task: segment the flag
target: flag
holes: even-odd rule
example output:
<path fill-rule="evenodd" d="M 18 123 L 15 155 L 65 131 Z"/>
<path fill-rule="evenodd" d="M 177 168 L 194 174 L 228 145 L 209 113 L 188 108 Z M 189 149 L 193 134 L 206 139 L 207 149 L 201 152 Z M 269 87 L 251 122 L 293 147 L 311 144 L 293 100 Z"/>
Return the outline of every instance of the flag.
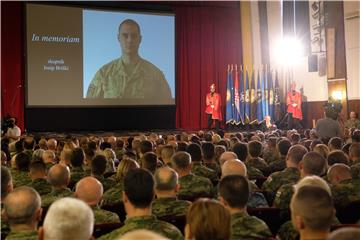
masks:
<path fill-rule="evenodd" d="M 269 80 L 268 78 L 269 82 L 268 89 L 269 96 L 268 100 L 269 106 L 268 104 L 269 108 L 269 115 L 271 118 L 272 120 L 274 117 L 274 91 L 273 86 L 272 73 L 270 69 L 269 71 Z"/>
<path fill-rule="evenodd" d="M 244 91 L 245 95 L 245 119 L 244 117 L 245 123 L 250 123 L 250 92 L 249 81 L 248 72 L 246 69 L 246 76 L 244 85 L 245 87 Z"/>
<path fill-rule="evenodd" d="M 261 94 L 262 98 L 261 102 L 262 108 L 262 115 L 261 119 L 258 120 L 261 121 L 262 121 L 266 115 L 266 104 L 267 104 L 265 92 L 266 73 L 266 70 L 263 69 L 262 71 L 261 78 Z"/>
<path fill-rule="evenodd" d="M 257 119 L 259 122 L 262 121 L 263 117 L 262 106 L 262 93 L 260 79 L 260 74 L 258 69 L 257 80 L 257 87 L 256 91 L 257 95 Z"/>
<path fill-rule="evenodd" d="M 237 65 L 235 65 L 234 88 L 234 102 L 235 106 L 234 111 L 234 120 L 236 124 L 240 124 L 239 123 L 241 120 L 242 122 L 241 117 L 240 98 L 239 87 L 239 73 L 237 70 Z"/>
<path fill-rule="evenodd" d="M 251 118 L 250 116 L 251 121 L 253 121 L 257 119 L 256 111 L 257 107 L 256 102 L 256 95 L 255 78 L 255 71 L 253 70 L 252 72 L 250 85 L 251 91 L 250 89 L 250 94 L 251 114 Z"/>
<path fill-rule="evenodd" d="M 269 91 L 268 87 L 269 75 L 269 70 L 266 65 L 265 68 L 265 78 L 264 91 L 265 97 L 264 95 L 265 103 L 265 109 L 264 118 L 269 115 Z"/>
<path fill-rule="evenodd" d="M 281 117 L 281 112 L 280 95 L 280 90 L 278 78 L 278 73 L 276 70 L 275 75 L 275 81 L 274 98 L 274 120 L 277 121 L 275 122 L 280 121 Z"/>
<path fill-rule="evenodd" d="M 241 69 L 240 73 L 239 71 L 240 79 L 240 83 L 239 81 L 240 89 L 239 91 L 240 95 L 240 112 L 239 110 L 240 116 L 240 120 L 243 125 L 245 122 L 245 117 L 244 119 L 245 113 L 245 97 L 244 80 L 244 71 Z"/>
<path fill-rule="evenodd" d="M 227 82 L 226 101 L 226 124 L 231 123 L 234 121 L 234 85 L 233 81 L 232 72 L 230 68 L 230 66 L 228 66 L 227 77 Z"/>

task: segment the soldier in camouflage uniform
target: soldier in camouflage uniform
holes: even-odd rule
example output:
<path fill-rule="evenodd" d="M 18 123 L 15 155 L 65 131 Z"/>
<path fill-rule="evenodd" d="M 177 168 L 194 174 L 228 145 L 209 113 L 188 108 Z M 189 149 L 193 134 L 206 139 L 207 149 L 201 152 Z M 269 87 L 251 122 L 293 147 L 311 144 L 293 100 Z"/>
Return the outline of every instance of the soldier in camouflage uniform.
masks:
<path fill-rule="evenodd" d="M 178 174 L 172 169 L 168 167 L 164 167 L 157 170 L 154 175 L 155 181 L 155 191 L 157 198 L 153 201 L 152 206 L 152 212 L 155 216 L 159 217 L 176 216 L 185 216 L 188 209 L 191 204 L 191 202 L 183 200 L 178 200 L 176 194 L 180 186 L 178 183 Z"/>
<path fill-rule="evenodd" d="M 278 189 L 284 184 L 297 182 L 300 178 L 300 172 L 298 168 L 298 165 L 302 158 L 307 152 L 307 149 L 303 146 L 299 145 L 295 145 L 290 148 L 287 155 L 286 162 L 287 168 L 282 171 L 272 173 L 262 185 L 262 190 L 264 190 L 269 198 L 269 199 L 273 200 Z"/>
<path fill-rule="evenodd" d="M 172 164 L 175 170 L 179 175 L 179 180 L 180 188 L 178 192 L 179 199 L 192 200 L 202 197 L 206 197 L 213 198 L 215 193 L 214 188 L 210 180 L 206 178 L 194 175 L 191 171 L 191 156 L 187 152 L 179 151 L 172 157 Z"/>
<path fill-rule="evenodd" d="M 360 181 L 360 163 L 358 163 L 351 166 L 351 171 L 352 177 L 353 179 L 358 181 L 359 179 Z"/>
<path fill-rule="evenodd" d="M 194 143 L 187 145 L 186 152 L 190 153 L 192 164 L 192 173 L 198 176 L 204 177 L 207 178 L 214 183 L 218 181 L 218 176 L 216 172 L 214 170 L 207 167 L 202 164 L 202 151 L 201 146 L 195 143 Z"/>
<path fill-rule="evenodd" d="M 27 154 L 23 152 L 20 153 L 15 156 L 15 161 L 16 169 L 11 169 L 11 173 L 13 181 L 14 188 L 21 186 L 26 185 L 31 182 L 31 180 L 28 173 L 31 160 L 31 157 Z"/>
<path fill-rule="evenodd" d="M 328 173 L 328 178 L 332 185 L 331 187 L 333 199 L 335 205 L 340 207 L 344 207 L 353 202 L 360 201 L 360 185 L 358 181 L 352 180 L 351 170 L 347 165 L 343 164 L 334 164 L 329 168 Z"/>
<path fill-rule="evenodd" d="M 275 137 L 270 137 L 267 143 L 267 144 L 264 148 L 263 155 L 263 159 L 269 164 L 279 158 L 279 154 L 276 148 L 276 142 L 277 138 Z"/>
<path fill-rule="evenodd" d="M 99 204 L 102 198 L 103 193 L 103 189 L 102 185 L 96 178 L 92 177 L 85 177 L 78 182 L 76 186 L 76 190 L 74 196 L 79 199 L 85 202 L 92 208 L 94 215 L 95 220 L 95 224 L 116 223 L 120 222 L 119 218 L 116 214 L 99 208 Z"/>
<path fill-rule="evenodd" d="M 50 193 L 52 189 L 51 185 L 50 184 L 47 180 L 47 171 L 45 163 L 41 161 L 35 161 L 30 164 L 30 176 L 32 180 L 31 181 L 27 186 L 34 188 L 40 195 L 44 195 Z"/>
<path fill-rule="evenodd" d="M 351 169 L 353 179 L 356 180 L 360 180 L 360 143 L 354 143 L 350 146 L 349 151 L 349 157 Z"/>
<path fill-rule="evenodd" d="M 272 234 L 266 223 L 254 216 L 249 216 L 246 210 L 246 205 L 249 197 L 250 191 L 248 181 L 245 176 L 237 175 L 229 175 L 222 178 L 219 185 L 219 190 L 220 200 L 229 210 L 231 214 L 231 239 L 254 239 L 267 238 L 272 236 Z"/>
<path fill-rule="evenodd" d="M 107 163 L 106 159 L 104 155 L 96 155 L 92 161 L 91 162 L 91 176 L 95 177 L 98 180 L 102 183 L 104 190 L 105 191 L 116 185 L 116 182 L 113 180 L 109 178 L 106 178 L 102 175 L 105 173 L 106 167 L 106 163 Z"/>
<path fill-rule="evenodd" d="M 203 154 L 203 158 L 204 166 L 216 172 L 216 176 L 220 176 L 221 172 L 221 169 L 219 165 L 215 160 L 216 156 L 215 155 L 215 147 L 213 143 L 208 142 L 204 143 L 201 146 Z M 194 162 L 193 158 L 192 159 Z M 210 180 L 212 180 L 211 178 Z"/>
<path fill-rule="evenodd" d="M 281 139 L 277 144 L 277 150 L 279 154 L 279 158 L 269 164 L 270 172 L 275 172 L 284 170 L 286 168 L 286 164 L 285 162 L 288 151 L 289 150 L 291 146 L 291 142 L 287 139 Z"/>
<path fill-rule="evenodd" d="M 266 176 L 268 176 L 269 172 L 269 168 L 268 164 L 263 160 L 265 159 L 260 158 L 260 156 L 262 152 L 262 143 L 259 141 L 250 141 L 248 144 L 248 148 L 249 156 L 246 161 L 245 163 L 247 167 L 253 167 L 258 169 Z"/>
<path fill-rule="evenodd" d="M 51 192 L 47 194 L 42 196 L 42 207 L 49 207 L 52 203 L 58 199 L 63 197 L 67 197 L 73 195 L 73 192 L 66 186 L 69 184 L 70 176 L 70 171 L 68 167 L 61 164 L 55 164 L 49 171 L 48 176 L 48 180 L 49 182 L 52 186 L 52 190 Z"/>
<path fill-rule="evenodd" d="M 1 166 L 1 210 L 0 214 L 2 214 L 4 208 L 3 204 L 6 197 L 9 193 L 13 191 L 13 186 L 12 179 L 10 171 L 7 167 L 3 166 Z M 6 236 L 10 231 L 10 229 L 7 223 L 2 216 L 0 219 L 1 225 L 1 234 L 2 236 Z"/>
<path fill-rule="evenodd" d="M 71 167 L 72 167 L 71 170 L 70 185 L 73 186 L 81 179 L 89 175 L 84 171 L 85 156 L 84 152 L 82 148 L 76 148 L 74 149 L 70 159 Z"/>
<path fill-rule="evenodd" d="M 163 147 L 161 151 L 161 157 L 164 163 L 164 165 L 166 165 L 170 167 L 171 167 L 171 159 L 174 154 L 175 154 L 175 150 L 173 146 L 169 145 L 167 145 Z"/>
<path fill-rule="evenodd" d="M 127 218 L 123 227 L 113 231 L 111 233 L 104 235 L 99 238 L 101 240 L 113 239 L 133 230 L 140 229 L 148 229 L 168 238 L 177 240 L 183 239 L 181 232 L 176 227 L 169 223 L 158 220 L 154 215 L 151 215 L 151 203 L 154 196 L 154 181 L 151 173 L 143 169 L 132 169 L 126 174 L 124 181 L 124 199 L 125 209 L 127 213 Z"/>
<path fill-rule="evenodd" d="M 23 186 L 24 187 L 15 188 L 13 192 L 9 193 L 5 200 L 4 205 L 4 213 L 7 218 L 11 230 L 5 239 L 14 240 L 22 239 L 25 240 L 33 240 L 38 239 L 37 228 L 38 221 L 41 217 L 41 200 L 39 195 L 34 189 L 29 187 Z"/>

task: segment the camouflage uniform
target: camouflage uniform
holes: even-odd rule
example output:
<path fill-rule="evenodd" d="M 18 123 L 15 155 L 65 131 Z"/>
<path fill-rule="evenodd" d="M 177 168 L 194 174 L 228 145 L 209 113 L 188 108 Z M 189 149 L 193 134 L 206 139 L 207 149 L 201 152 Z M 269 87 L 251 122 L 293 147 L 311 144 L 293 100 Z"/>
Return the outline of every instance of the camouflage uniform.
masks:
<path fill-rule="evenodd" d="M 249 180 L 251 180 L 259 178 L 264 178 L 264 174 L 258 169 L 254 167 L 250 166 L 247 166 L 247 173 Z"/>
<path fill-rule="evenodd" d="M 31 181 L 27 186 L 34 188 L 39 194 L 40 195 L 44 195 L 50 193 L 52 191 L 52 187 L 51 185 L 46 179 L 42 178 L 38 178 Z"/>
<path fill-rule="evenodd" d="M 4 236 L 8 235 L 10 231 L 9 225 L 8 225 L 6 221 L 5 223 L 3 217 L 0 218 L 1 228 L 1 235 Z M 3 203 L 1 203 L 1 214 L 3 213 L 3 209 L 4 209 Z"/>
<path fill-rule="evenodd" d="M 84 171 L 85 170 L 81 167 L 75 167 L 71 169 L 70 185 L 73 185 L 74 186 L 78 181 L 87 176 L 89 175 Z"/>
<path fill-rule="evenodd" d="M 214 195 L 214 189 L 212 184 L 210 180 L 206 178 L 195 175 L 191 173 L 185 176 L 179 178 L 180 189 L 179 190 L 178 195 L 179 199 L 190 199 L 204 197 L 208 197 L 212 198 Z"/>
<path fill-rule="evenodd" d="M 102 183 L 104 191 L 106 191 L 116 185 L 116 182 L 114 180 L 103 177 L 105 176 L 94 175 L 92 176 L 96 178 L 96 179 Z"/>
<path fill-rule="evenodd" d="M 342 181 L 335 185 L 331 186 L 332 196 L 335 205 L 340 207 L 344 207 L 348 205 L 349 203 L 357 201 L 360 201 L 360 186 L 359 182 L 353 181 L 352 179 L 348 179 Z"/>
<path fill-rule="evenodd" d="M 138 229 L 147 229 L 155 232 L 163 236 L 173 240 L 183 240 L 183 237 L 180 231 L 176 227 L 169 223 L 162 221 L 158 220 L 155 216 L 151 215 L 144 215 L 146 216 L 141 216 L 126 218 L 124 226 L 107 234 L 102 236 L 97 239 L 104 240 L 110 240 L 115 239 L 121 236 L 130 231 Z"/>
<path fill-rule="evenodd" d="M 283 210 L 286 210 L 290 208 L 290 204 L 291 198 L 294 192 L 293 186 L 297 183 L 289 183 L 280 187 L 276 194 L 273 205 L 274 206 Z"/>
<path fill-rule="evenodd" d="M 98 224 L 113 223 L 119 223 L 120 221 L 118 215 L 112 212 L 101 209 L 97 206 L 91 206 L 92 210 L 93 210 L 94 216 L 95 221 L 94 224 Z"/>
<path fill-rule="evenodd" d="M 270 173 L 271 173 L 284 170 L 286 167 L 286 156 L 280 156 L 280 159 L 278 159 L 274 161 L 269 164 Z"/>
<path fill-rule="evenodd" d="M 11 231 L 7 236 L 5 239 L 6 240 L 37 240 L 38 238 L 38 232 L 36 231 Z"/>
<path fill-rule="evenodd" d="M 52 166 L 53 166 L 56 164 L 49 162 L 45 164 L 48 171 Z"/>
<path fill-rule="evenodd" d="M 268 147 L 264 149 L 263 154 L 263 158 L 269 165 L 272 161 L 273 162 L 278 159 L 279 159 L 279 154 L 276 149 L 277 148 L 268 148 Z"/>
<path fill-rule="evenodd" d="M 240 239 L 258 239 L 267 238 L 272 236 L 272 234 L 265 222 L 264 222 L 260 219 L 254 216 L 250 216 L 247 212 L 240 212 L 231 215 L 231 226 L 232 230 L 231 235 L 231 239 L 237 240 Z"/>
<path fill-rule="evenodd" d="M 219 164 L 215 162 L 206 162 L 205 161 L 204 166 L 215 171 L 218 177 L 221 176 L 221 168 Z"/>
<path fill-rule="evenodd" d="M 12 169 L 10 170 L 11 174 L 13 183 L 13 187 L 15 188 L 29 184 L 31 182 L 31 178 L 29 177 L 29 173 L 24 171 L 20 171 L 16 169 Z"/>
<path fill-rule="evenodd" d="M 152 214 L 156 216 L 156 217 L 175 216 L 182 216 L 186 215 L 186 213 L 191 203 L 190 201 L 183 200 L 179 200 L 174 197 L 175 198 L 169 197 L 167 198 L 159 198 L 155 199 L 152 203 Z"/>
<path fill-rule="evenodd" d="M 278 189 L 283 185 L 289 183 L 296 183 L 300 178 L 300 173 L 299 169 L 290 167 L 292 168 L 287 168 L 282 171 L 272 173 L 263 184 L 262 186 L 262 190 L 266 192 L 267 196 L 272 200 L 273 200 Z"/>
<path fill-rule="evenodd" d="M 261 158 L 249 158 L 245 163 L 245 165 L 248 167 L 246 168 L 253 167 L 260 170 L 264 175 L 268 175 L 269 171 L 269 167 L 267 163 Z"/>
<path fill-rule="evenodd" d="M 41 196 L 42 207 L 49 207 L 52 203 L 58 199 L 65 197 L 68 197 L 74 194 L 73 193 L 69 188 L 63 188 L 61 189 L 54 189 L 49 193 L 45 195 Z"/>
<path fill-rule="evenodd" d="M 360 163 L 355 163 L 357 164 L 353 164 L 351 167 L 351 171 L 352 177 L 355 181 L 355 179 L 358 180 L 360 179 Z"/>
<path fill-rule="evenodd" d="M 214 170 L 207 167 L 203 165 L 199 162 L 192 162 L 192 173 L 198 176 L 204 177 L 209 179 L 213 182 L 218 180 L 218 176 L 216 172 Z"/>
<path fill-rule="evenodd" d="M 103 196 L 103 200 L 102 205 L 106 206 L 110 206 L 122 203 L 122 202 L 123 182 L 121 181 L 113 187 L 106 191 Z"/>

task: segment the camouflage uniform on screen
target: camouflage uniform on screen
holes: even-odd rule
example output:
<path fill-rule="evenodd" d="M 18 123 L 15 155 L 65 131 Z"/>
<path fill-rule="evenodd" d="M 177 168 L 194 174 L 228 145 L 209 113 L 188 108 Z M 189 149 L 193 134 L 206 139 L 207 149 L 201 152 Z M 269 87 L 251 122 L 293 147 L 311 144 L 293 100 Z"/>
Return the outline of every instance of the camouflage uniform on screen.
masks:
<path fill-rule="evenodd" d="M 107 178 L 103 177 L 105 176 L 94 175 L 93 177 L 94 177 L 99 181 L 102 183 L 104 190 L 104 192 L 116 185 L 116 182 L 114 180 Z"/>
<path fill-rule="evenodd" d="M 119 223 L 120 221 L 120 220 L 117 214 L 112 212 L 101 209 L 97 206 L 91 206 L 92 210 L 93 210 L 94 216 L 95 221 L 94 224 L 114 223 Z"/>
<path fill-rule="evenodd" d="M 158 220 L 155 216 L 151 215 L 141 216 L 126 218 L 124 226 L 107 234 L 102 236 L 97 239 L 104 240 L 110 240 L 115 239 L 123 235 L 128 232 L 138 229 L 145 229 L 153 231 L 163 236 L 173 240 L 178 240 L 183 239 L 182 233 L 176 227 L 169 223 L 162 221 Z"/>
<path fill-rule="evenodd" d="M 267 196 L 273 200 L 278 189 L 283 185 L 289 183 L 296 183 L 300 178 L 300 173 L 299 169 L 290 167 L 292 168 L 287 168 L 282 171 L 276 172 L 271 174 L 263 184 L 262 186 L 262 190 L 266 192 Z"/>
<path fill-rule="evenodd" d="M 278 158 L 278 159 L 274 161 L 269 164 L 270 173 L 271 173 L 284 170 L 286 167 L 286 160 L 285 162 L 286 156 L 280 156 L 280 158 Z"/>
<path fill-rule="evenodd" d="M 256 217 L 248 215 L 248 213 L 246 212 L 239 212 L 241 213 L 236 213 L 231 215 L 231 239 L 235 240 L 242 239 L 258 239 L 267 238 L 272 236 L 272 234 L 269 228 L 264 221 Z"/>
<path fill-rule="evenodd" d="M 105 206 L 110 206 L 122 203 L 123 181 L 122 183 L 122 181 L 116 184 L 116 185 L 105 192 L 103 196 L 103 200 L 102 205 Z"/>
<path fill-rule="evenodd" d="M 152 214 L 156 216 L 156 217 L 175 216 L 182 216 L 186 215 L 186 213 L 191 203 L 190 201 L 182 200 L 177 200 L 179 199 L 168 197 L 170 198 L 159 198 L 155 199 L 152 203 Z"/>
<path fill-rule="evenodd" d="M 217 175 L 217 176 L 221 176 L 221 168 L 219 164 L 215 162 L 212 162 L 208 163 L 204 163 L 204 166 L 215 171 Z"/>
<path fill-rule="evenodd" d="M 75 167 L 71 169 L 71 175 L 70 179 L 71 185 L 75 185 L 78 181 L 87 176 L 89 175 L 84 171 L 85 170 L 81 167 Z"/>
<path fill-rule="evenodd" d="M 38 238 L 38 232 L 36 231 L 13 231 L 9 233 L 5 239 L 8 240 L 37 240 Z"/>
<path fill-rule="evenodd" d="M 247 173 L 249 180 L 251 180 L 259 178 L 264 178 L 264 174 L 258 169 L 254 167 L 250 166 L 247 166 Z"/>
<path fill-rule="evenodd" d="M 69 197 L 73 195 L 73 192 L 68 188 L 65 188 L 61 189 L 54 189 L 49 193 L 45 195 L 41 196 L 42 207 L 49 207 L 52 203 L 58 199 L 65 197 Z"/>
<path fill-rule="evenodd" d="M 196 175 L 199 176 L 204 177 L 209 179 L 213 182 L 218 180 L 218 176 L 216 172 L 214 170 L 207 167 L 203 165 L 199 162 L 192 162 L 192 168 L 191 172 Z"/>
<path fill-rule="evenodd" d="M 351 171 L 352 177 L 354 180 L 360 180 L 360 163 L 355 163 L 357 164 L 353 164 L 351 167 Z"/>
<path fill-rule="evenodd" d="M 263 174 L 264 175 L 268 175 L 269 171 L 269 167 L 267 163 L 261 158 L 250 158 L 245 162 L 246 168 L 253 167 L 260 170 Z"/>
<path fill-rule="evenodd" d="M 10 170 L 11 174 L 13 183 L 13 187 L 15 188 L 29 184 L 31 182 L 31 178 L 29 177 L 29 173 L 24 171 L 20 171 L 16 169 L 12 169 Z"/>
<path fill-rule="evenodd" d="M 42 178 L 38 178 L 31 181 L 27 186 L 34 188 L 39 194 L 40 195 L 44 195 L 50 193 L 52 191 L 52 187 L 51 185 L 46 179 Z"/>
<path fill-rule="evenodd" d="M 204 197 L 210 197 L 210 198 L 214 197 L 214 188 L 210 180 L 206 178 L 194 175 L 195 174 L 190 174 L 179 178 L 180 189 L 179 190 L 178 195 L 179 199 L 188 199 Z"/>
<path fill-rule="evenodd" d="M 332 193 L 332 197 L 334 201 L 335 206 L 345 207 L 346 206 L 352 202 L 359 201 L 360 201 L 360 185 L 358 181 L 354 181 L 351 179 L 347 179 L 349 180 L 344 180 L 340 182 L 336 185 L 332 185 L 331 188 Z"/>

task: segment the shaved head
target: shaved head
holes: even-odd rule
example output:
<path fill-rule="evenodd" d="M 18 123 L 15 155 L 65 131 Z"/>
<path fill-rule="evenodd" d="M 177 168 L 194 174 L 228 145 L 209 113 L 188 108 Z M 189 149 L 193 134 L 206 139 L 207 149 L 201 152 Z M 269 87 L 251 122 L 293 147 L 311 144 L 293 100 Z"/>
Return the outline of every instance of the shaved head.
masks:
<path fill-rule="evenodd" d="M 69 167 L 66 166 L 61 164 L 57 164 L 50 168 L 50 169 L 48 173 L 48 180 L 50 183 L 52 185 L 56 187 L 62 187 L 67 186 L 70 180 L 70 172 Z"/>
<path fill-rule="evenodd" d="M 154 176 L 155 180 L 155 189 L 158 191 L 170 191 L 175 189 L 178 183 L 178 175 L 176 172 L 176 171 L 169 167 L 164 167 L 160 168 L 156 171 Z"/>
<path fill-rule="evenodd" d="M 233 159 L 225 162 L 222 166 L 222 178 L 229 175 L 240 175 L 246 177 L 247 175 L 247 169 L 244 163 L 241 161 L 237 159 Z"/>
<path fill-rule="evenodd" d="M 350 167 L 345 164 L 341 163 L 339 163 L 332 165 L 329 169 L 327 175 L 329 180 L 332 184 L 336 184 L 343 180 L 352 179 L 352 177 Z"/>
<path fill-rule="evenodd" d="M 221 154 L 219 159 L 220 165 L 221 167 L 226 161 L 231 160 L 237 159 L 237 155 L 233 152 L 229 151 L 227 151 Z"/>
<path fill-rule="evenodd" d="M 103 194 L 103 187 L 101 183 L 96 178 L 92 177 L 86 177 L 84 178 L 83 178 L 77 183 L 76 188 L 75 195 L 77 198 L 82 200 L 91 206 L 96 205 L 101 201 Z"/>

